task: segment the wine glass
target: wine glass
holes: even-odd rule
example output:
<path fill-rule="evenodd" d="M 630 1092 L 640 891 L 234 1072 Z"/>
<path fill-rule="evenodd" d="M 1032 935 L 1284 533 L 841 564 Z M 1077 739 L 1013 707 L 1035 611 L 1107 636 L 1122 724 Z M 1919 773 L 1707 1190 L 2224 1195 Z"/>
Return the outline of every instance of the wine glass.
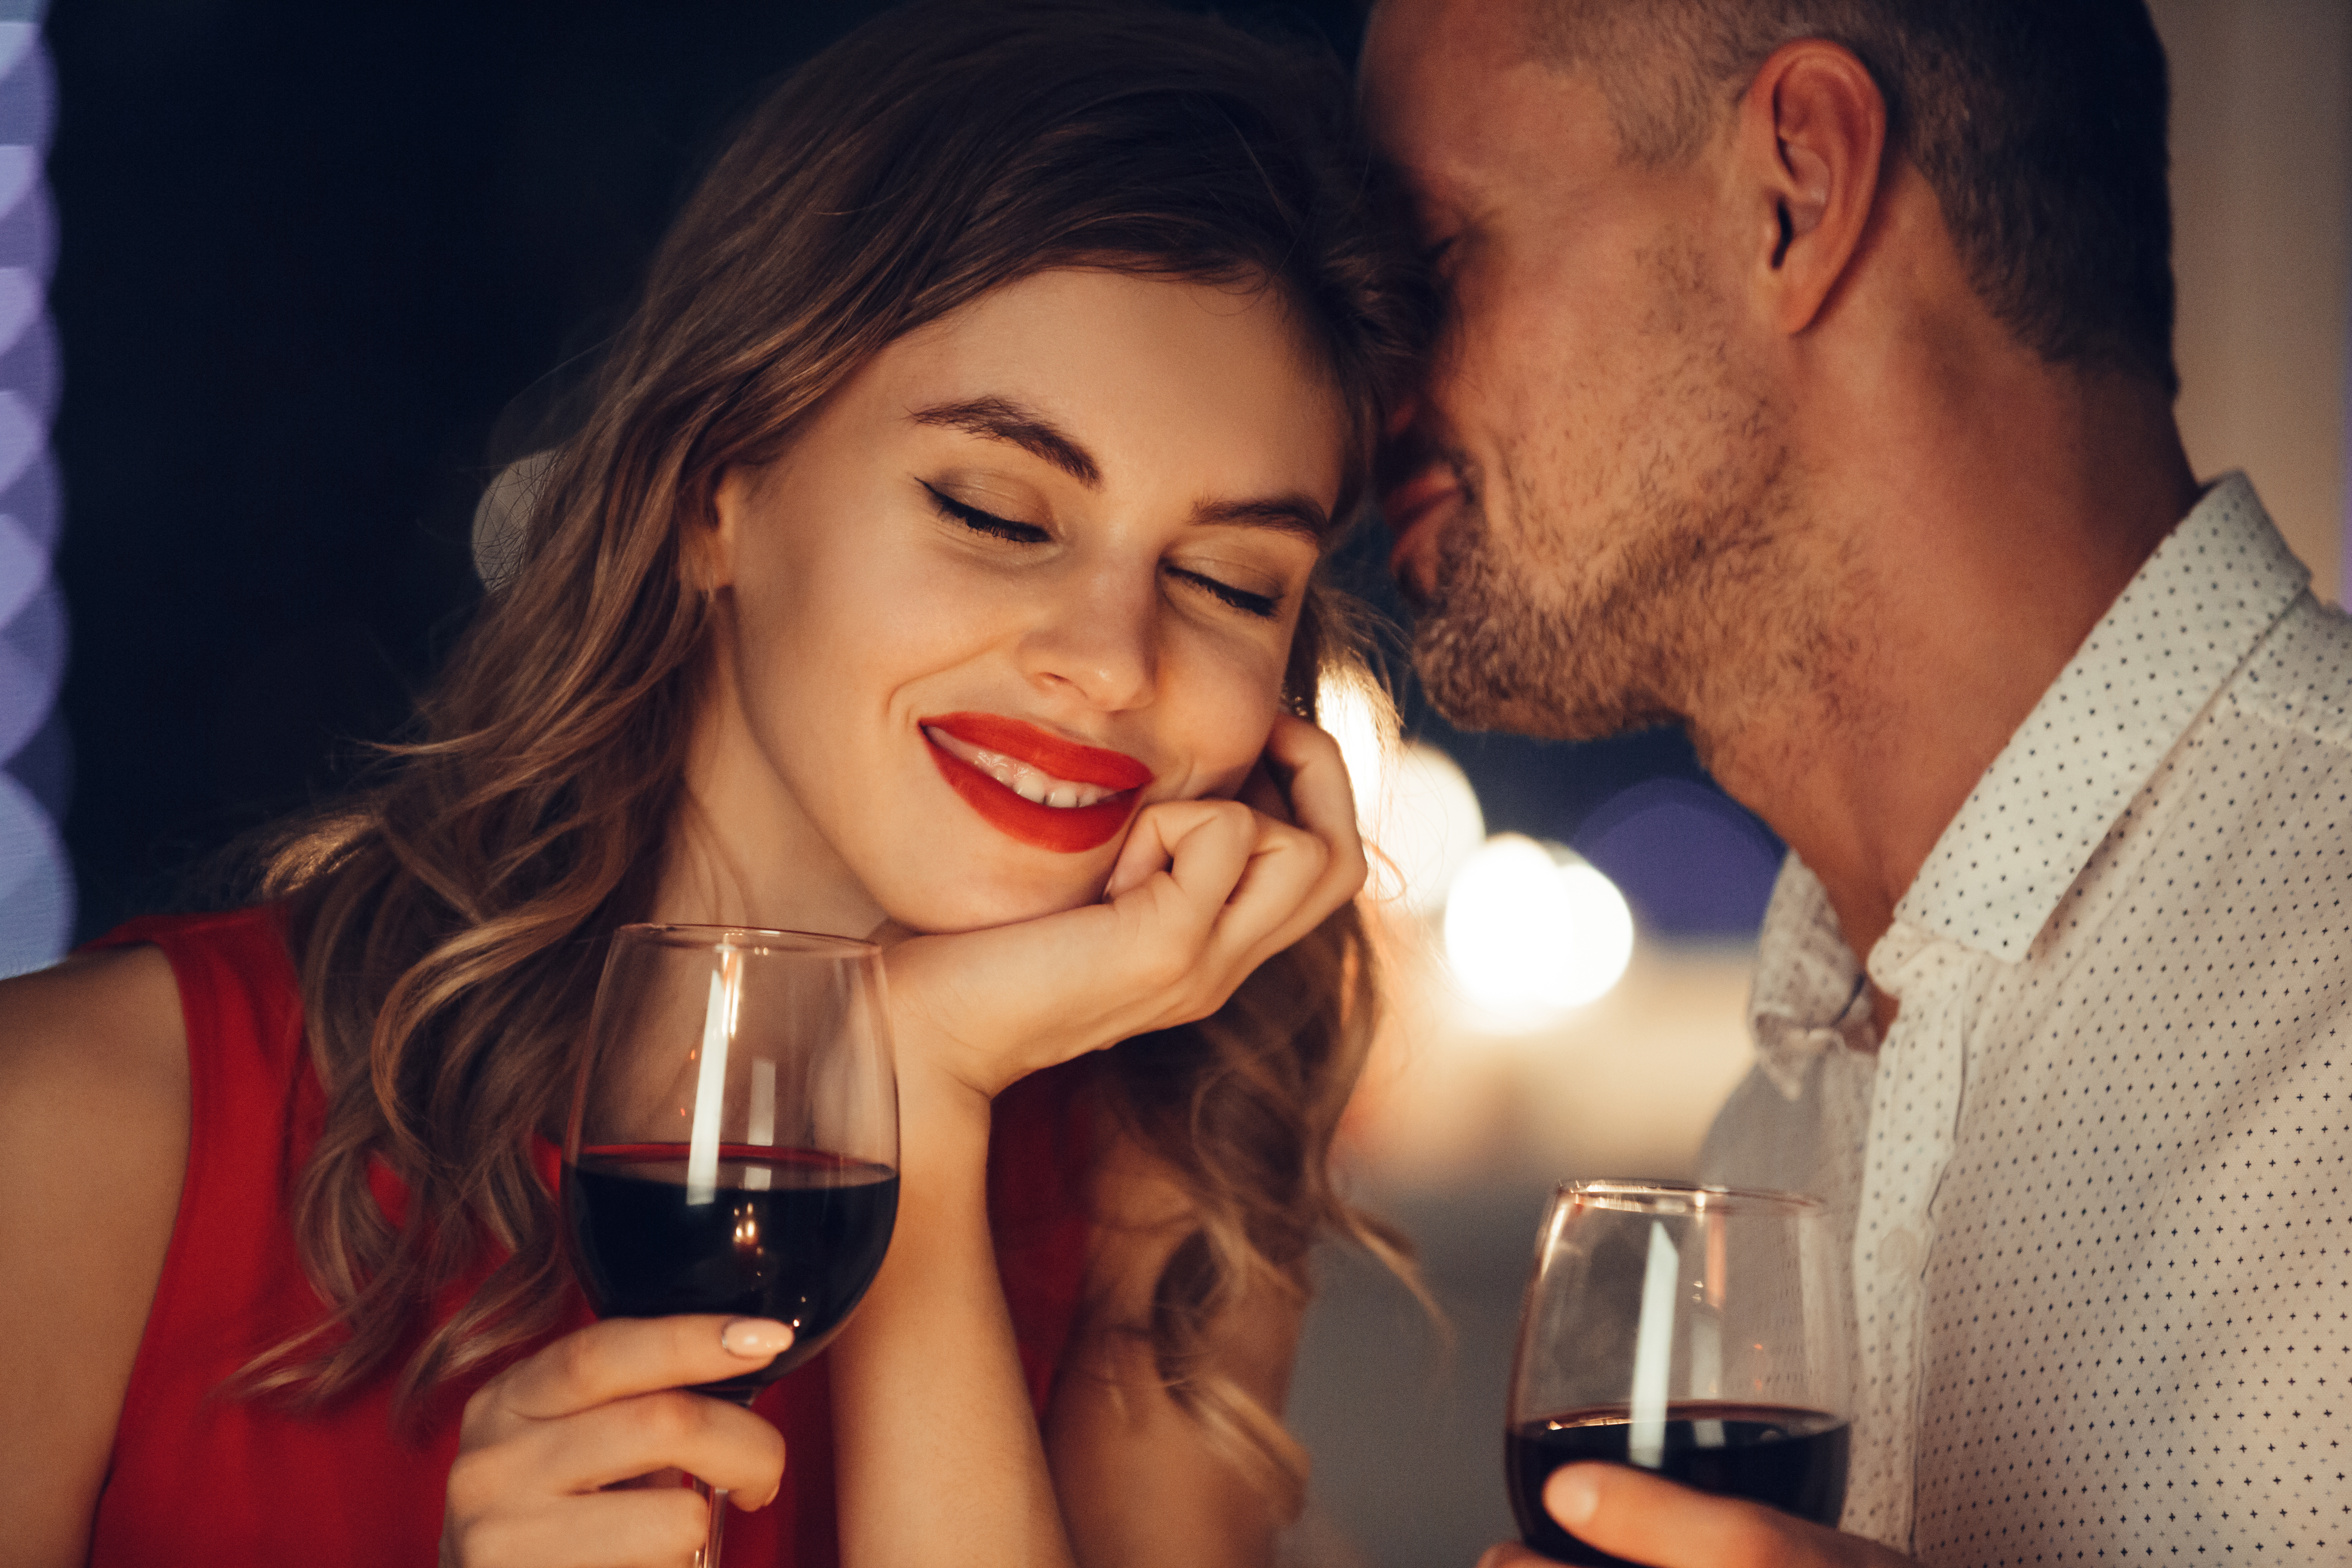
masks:
<path fill-rule="evenodd" d="M 566 1245 L 590 1306 L 603 1318 L 714 1312 L 779 1320 L 793 1329 L 793 1345 L 763 1369 L 694 1390 L 748 1405 L 758 1389 L 811 1359 L 845 1322 L 881 1266 L 898 1211 L 898 1099 L 877 947 L 866 942 L 808 933 L 713 926 L 627 925 L 615 933 L 597 993 L 565 1142 L 562 1192 Z M 695 1480 L 710 1507 L 703 1568 L 719 1568 L 726 1496 Z"/>
<path fill-rule="evenodd" d="M 1624 1561 L 1582 1542 L 1553 1521 L 1542 1504 L 1542 1488 L 1555 1468 L 1576 1460 L 1601 1459 L 1635 1466 L 1699 1489 L 1759 1501 L 1812 1521 L 1835 1525 L 1844 1497 L 1852 1412 L 1850 1322 L 1832 1229 L 1824 1205 L 1805 1196 L 1666 1183 L 1598 1180 L 1565 1184 L 1555 1192 L 1538 1237 L 1535 1268 L 1524 1297 L 1507 1415 L 1505 1468 L 1513 1509 L 1527 1547 L 1566 1563 L 1616 1564 Z"/>

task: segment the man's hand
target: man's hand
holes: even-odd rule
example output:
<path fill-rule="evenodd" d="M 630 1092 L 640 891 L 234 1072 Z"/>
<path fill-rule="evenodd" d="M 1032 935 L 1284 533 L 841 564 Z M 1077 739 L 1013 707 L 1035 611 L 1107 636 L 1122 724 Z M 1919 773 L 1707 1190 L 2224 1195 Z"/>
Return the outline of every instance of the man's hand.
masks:
<path fill-rule="evenodd" d="M 1548 1512 L 1579 1539 L 1620 1557 L 1656 1568 L 1915 1568 L 1910 1560 L 1871 1542 L 1813 1524 L 1755 1503 L 1698 1492 L 1625 1466 L 1587 1463 L 1563 1467 L 1548 1480 L 1543 1495 Z M 1485 1554 L 1478 1568 L 1541 1568 L 1547 1560 L 1517 1545 L 1501 1545 Z"/>

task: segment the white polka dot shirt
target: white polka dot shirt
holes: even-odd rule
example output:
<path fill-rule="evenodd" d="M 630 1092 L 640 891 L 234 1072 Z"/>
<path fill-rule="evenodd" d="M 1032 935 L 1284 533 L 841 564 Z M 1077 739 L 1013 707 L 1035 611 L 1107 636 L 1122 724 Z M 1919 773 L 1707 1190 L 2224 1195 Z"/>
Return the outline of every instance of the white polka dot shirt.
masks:
<path fill-rule="evenodd" d="M 1929 856 L 1862 975 L 1816 879 L 1791 858 L 1766 917 L 1753 1003 L 1759 1063 L 1718 1118 L 1701 1163 L 1707 1180 L 1813 1191 L 1851 1226 L 1856 1363 L 1853 1465 L 1843 1526 L 1941 1566 L 2118 1561 L 2352 1562 L 2352 621 L 2318 603 L 2242 477 L 2216 484 L 2132 582 L 1995 761 Z M 1898 999 L 1897 1022 L 1873 1053 L 1868 987 Z"/>

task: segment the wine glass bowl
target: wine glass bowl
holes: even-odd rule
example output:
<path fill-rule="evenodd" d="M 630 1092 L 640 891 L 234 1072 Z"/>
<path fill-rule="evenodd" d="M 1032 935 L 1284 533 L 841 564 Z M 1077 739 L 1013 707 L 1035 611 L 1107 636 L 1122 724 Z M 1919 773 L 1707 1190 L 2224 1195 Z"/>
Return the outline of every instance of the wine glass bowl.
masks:
<path fill-rule="evenodd" d="M 1843 1501 L 1852 1406 L 1849 1317 L 1830 1218 L 1818 1201 L 1790 1194 L 1652 1182 L 1591 1181 L 1565 1184 L 1554 1194 L 1538 1237 L 1536 1265 L 1524 1298 L 1506 1423 L 1506 1468 L 1512 1505 L 1527 1546 L 1561 1562 L 1604 1565 L 1622 1562 L 1578 1540 L 1549 1517 L 1540 1500 L 1544 1483 L 1559 1465 L 1591 1458 L 1628 1464 L 1701 1489 L 1749 1499 L 1832 1526 Z"/>
<path fill-rule="evenodd" d="M 582 1289 L 600 1318 L 709 1313 L 780 1320 L 794 1331 L 792 1346 L 762 1368 L 695 1391 L 748 1404 L 759 1388 L 812 1359 L 843 1325 L 880 1268 L 895 1222 L 898 1190 L 898 1110 L 878 948 L 868 942 L 807 933 L 732 927 L 631 924 L 616 931 L 598 989 L 566 1132 L 562 1201 L 564 1239 Z M 706 1563 L 717 1564 L 722 1509 L 714 1500 Z"/>

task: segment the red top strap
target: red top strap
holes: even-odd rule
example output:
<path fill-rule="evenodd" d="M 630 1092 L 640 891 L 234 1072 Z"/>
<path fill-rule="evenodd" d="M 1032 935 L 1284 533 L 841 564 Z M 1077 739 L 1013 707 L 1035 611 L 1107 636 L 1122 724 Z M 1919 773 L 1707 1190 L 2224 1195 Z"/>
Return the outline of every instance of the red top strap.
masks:
<path fill-rule="evenodd" d="M 459 1411 L 474 1383 L 444 1389 L 412 1437 L 394 1427 L 389 1373 L 324 1412 L 303 1414 L 229 1395 L 224 1386 L 257 1352 L 320 1320 L 325 1303 L 302 1273 L 287 1199 L 320 1129 L 325 1100 L 309 1054 L 280 909 L 266 907 L 225 914 L 134 920 L 92 946 L 157 945 L 173 966 L 188 1037 L 192 1121 L 187 1170 L 171 1243 L 131 1376 L 92 1536 L 92 1568 L 137 1568 L 198 1558 L 259 1567 L 429 1563 L 436 1553 Z M 1087 1061 L 1025 1079 L 997 1100 L 988 1199 L 997 1254 L 1029 1384 L 1041 1415 L 1074 1327 L 1087 1249 Z M 754 1407 L 782 1428 L 791 1458 L 778 1504 L 729 1522 L 730 1563 L 830 1568 L 836 1557 L 827 1363 L 823 1355 L 763 1393 Z M 375 1190 L 389 1209 L 404 1205 L 405 1192 L 380 1168 Z M 572 1290 L 562 1331 L 587 1321 L 586 1307 Z M 537 1153 L 552 1187 L 556 1151 L 541 1142 Z M 496 1261 L 445 1298 L 446 1313 Z"/>

